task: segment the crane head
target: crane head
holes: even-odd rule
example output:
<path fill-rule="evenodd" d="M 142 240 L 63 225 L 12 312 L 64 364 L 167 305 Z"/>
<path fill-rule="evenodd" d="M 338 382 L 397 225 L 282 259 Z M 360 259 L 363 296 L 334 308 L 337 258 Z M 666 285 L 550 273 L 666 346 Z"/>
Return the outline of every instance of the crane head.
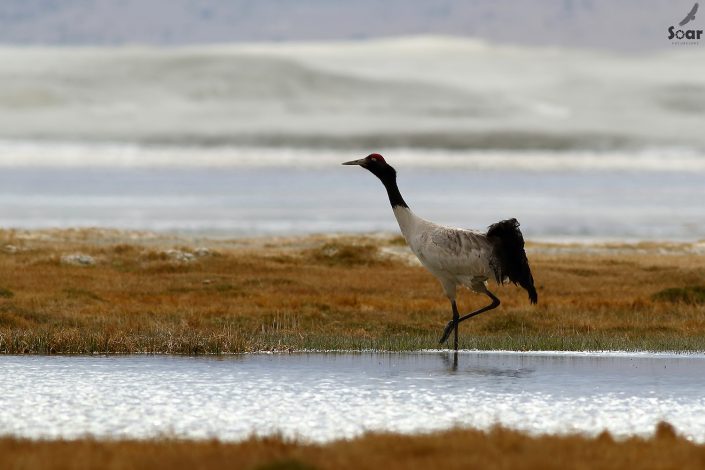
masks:
<path fill-rule="evenodd" d="M 373 153 L 362 159 L 355 160 L 342 163 L 342 165 L 358 165 L 366 169 L 384 181 L 387 178 L 392 178 L 396 176 L 396 172 L 393 167 L 386 163 L 385 159 L 379 153 Z"/>

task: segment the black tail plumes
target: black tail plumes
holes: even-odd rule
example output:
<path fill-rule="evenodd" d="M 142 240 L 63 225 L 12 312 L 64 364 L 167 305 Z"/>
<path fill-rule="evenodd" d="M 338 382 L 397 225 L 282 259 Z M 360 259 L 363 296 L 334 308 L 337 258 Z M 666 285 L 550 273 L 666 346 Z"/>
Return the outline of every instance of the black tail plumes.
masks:
<path fill-rule="evenodd" d="M 493 256 L 495 260 L 494 270 L 497 283 L 503 283 L 506 279 L 526 289 L 532 304 L 537 303 L 537 294 L 527 257 L 524 248 L 524 240 L 517 220 L 513 218 L 498 222 L 490 226 L 486 236 L 493 242 L 494 246 Z"/>

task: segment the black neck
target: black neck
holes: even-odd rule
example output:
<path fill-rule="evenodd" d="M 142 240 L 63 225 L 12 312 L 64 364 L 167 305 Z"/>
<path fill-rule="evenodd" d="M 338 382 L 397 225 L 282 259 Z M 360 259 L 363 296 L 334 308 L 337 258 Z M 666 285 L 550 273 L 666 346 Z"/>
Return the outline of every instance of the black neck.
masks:
<path fill-rule="evenodd" d="M 380 178 L 386 189 L 389 197 L 390 203 L 393 208 L 398 206 L 402 207 L 407 208 L 409 207 L 404 200 L 398 188 L 396 180 L 396 174 L 389 174 L 391 175 L 386 175 Z"/>

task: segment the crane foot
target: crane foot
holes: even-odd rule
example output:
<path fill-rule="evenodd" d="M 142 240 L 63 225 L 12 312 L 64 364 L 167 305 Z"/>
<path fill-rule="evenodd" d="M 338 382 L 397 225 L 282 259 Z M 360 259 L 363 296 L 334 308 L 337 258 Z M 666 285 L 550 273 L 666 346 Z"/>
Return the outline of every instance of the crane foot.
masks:
<path fill-rule="evenodd" d="M 455 322 L 454 321 L 450 321 L 447 325 L 439 342 L 439 344 L 441 344 L 445 343 L 448 339 L 455 326 Z"/>

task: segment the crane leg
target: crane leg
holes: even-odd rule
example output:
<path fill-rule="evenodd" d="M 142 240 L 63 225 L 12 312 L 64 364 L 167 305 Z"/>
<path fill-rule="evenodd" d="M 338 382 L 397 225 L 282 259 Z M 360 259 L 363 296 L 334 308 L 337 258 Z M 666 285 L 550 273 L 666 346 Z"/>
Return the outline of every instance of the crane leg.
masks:
<path fill-rule="evenodd" d="M 458 348 L 458 344 L 457 340 L 458 334 L 458 324 L 463 321 L 487 311 L 497 308 L 500 304 L 500 300 L 492 293 L 488 290 L 484 288 L 484 292 L 493 301 L 488 305 L 461 317 L 459 317 L 456 302 L 451 299 L 451 303 L 453 310 L 453 320 L 448 323 L 439 342 L 441 344 L 447 341 L 450 335 L 451 331 L 455 330 L 455 336 L 454 347 L 456 351 Z"/>
<path fill-rule="evenodd" d="M 459 314 L 455 300 L 452 300 L 453 319 L 452 322 L 454 325 L 454 348 L 456 352 L 458 349 L 458 330 L 459 318 Z"/>

